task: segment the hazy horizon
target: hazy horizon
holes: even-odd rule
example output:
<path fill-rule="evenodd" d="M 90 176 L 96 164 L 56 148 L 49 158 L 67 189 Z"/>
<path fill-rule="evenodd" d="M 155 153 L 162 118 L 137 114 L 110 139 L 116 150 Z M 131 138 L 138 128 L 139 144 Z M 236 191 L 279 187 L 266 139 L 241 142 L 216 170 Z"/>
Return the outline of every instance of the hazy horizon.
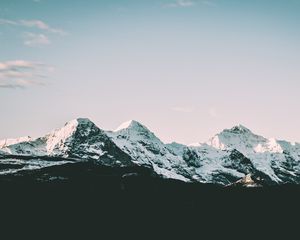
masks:
<path fill-rule="evenodd" d="M 145 125 L 165 142 L 177 142 L 187 144 L 195 142 L 204 142 L 223 129 L 242 124 L 255 133 L 264 136 L 296 142 L 300 142 L 299 122 L 300 118 L 299 104 L 300 74 L 299 70 L 300 56 L 300 2 L 295 0 L 255 0 L 249 1 L 225 0 L 114 0 L 90 1 L 76 0 L 71 2 L 64 0 L 1 0 L 0 7 L 0 91 L 1 112 L 0 139 L 24 136 L 41 136 L 56 128 L 62 127 L 65 122 L 78 117 L 88 117 L 102 129 L 112 130 L 129 119 L 137 120 Z"/>

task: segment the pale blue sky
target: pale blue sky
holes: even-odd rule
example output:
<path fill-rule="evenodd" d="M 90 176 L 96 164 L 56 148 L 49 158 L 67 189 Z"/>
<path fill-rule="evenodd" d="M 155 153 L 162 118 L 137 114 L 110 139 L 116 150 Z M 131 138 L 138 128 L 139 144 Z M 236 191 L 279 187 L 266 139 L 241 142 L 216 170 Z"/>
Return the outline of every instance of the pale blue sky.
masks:
<path fill-rule="evenodd" d="M 204 141 L 219 131 L 240 123 L 262 135 L 300 142 L 300 77 L 300 1 L 294 0 L 180 0 L 76 0 L 72 1 L 54 0 L 0 0 L 0 97 L 1 115 L 0 138 L 15 137 L 26 135 L 38 136 L 62 125 L 68 120 L 78 117 L 88 117 L 100 127 L 106 129 L 115 129 L 121 122 L 131 119 L 135 119 L 145 124 L 163 140 L 168 142 L 173 140 L 184 143 Z"/>

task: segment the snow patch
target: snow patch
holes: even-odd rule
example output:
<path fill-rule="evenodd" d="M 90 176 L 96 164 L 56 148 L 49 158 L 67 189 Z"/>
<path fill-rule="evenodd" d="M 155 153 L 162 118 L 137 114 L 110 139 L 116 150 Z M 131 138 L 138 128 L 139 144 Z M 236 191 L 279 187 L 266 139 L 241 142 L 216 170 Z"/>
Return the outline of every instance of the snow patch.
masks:
<path fill-rule="evenodd" d="M 22 137 L 13 139 L 6 139 L 0 140 L 0 148 L 2 148 L 15 144 L 23 142 L 27 142 L 32 140 L 33 139 L 29 136 L 24 136 L 26 137 Z"/>
<path fill-rule="evenodd" d="M 131 120 L 127 121 L 118 126 L 114 131 L 115 132 L 117 132 L 121 130 L 126 129 L 135 124 L 138 123 L 138 122 L 134 120 Z"/>

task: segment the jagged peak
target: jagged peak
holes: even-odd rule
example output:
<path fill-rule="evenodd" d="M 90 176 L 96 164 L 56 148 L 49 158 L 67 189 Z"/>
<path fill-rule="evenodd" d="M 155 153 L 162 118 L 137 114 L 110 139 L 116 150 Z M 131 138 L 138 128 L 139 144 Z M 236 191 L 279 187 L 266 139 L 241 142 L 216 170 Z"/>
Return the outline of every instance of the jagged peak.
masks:
<path fill-rule="evenodd" d="M 149 130 L 144 125 L 139 122 L 135 120 L 130 120 L 125 122 L 120 125 L 118 125 L 120 126 L 113 131 L 116 132 L 126 129 L 130 129 L 143 130 Z"/>
<path fill-rule="evenodd" d="M 252 133 L 252 131 L 248 128 L 242 125 L 243 124 L 239 124 L 235 126 L 234 126 L 230 129 L 226 129 L 223 131 L 234 133 Z"/>
<path fill-rule="evenodd" d="M 95 123 L 93 123 L 90 119 L 86 118 L 76 118 L 74 119 L 69 121 L 65 123 L 65 125 L 61 128 L 54 130 L 54 132 L 63 130 L 66 131 L 74 131 L 78 128 L 91 128 L 96 127 L 98 128 Z"/>
<path fill-rule="evenodd" d="M 91 125 L 96 125 L 88 118 L 76 118 L 74 119 L 73 119 L 69 121 L 65 124 L 65 126 L 72 125 L 88 125 L 86 124 Z"/>
<path fill-rule="evenodd" d="M 207 144 L 219 149 L 224 150 L 228 148 L 234 148 L 238 150 L 243 153 L 250 152 L 248 151 L 253 152 L 255 147 L 260 143 L 264 144 L 267 140 L 267 139 L 261 136 L 254 134 L 251 130 L 244 126 L 240 124 L 235 126 L 230 129 L 226 129 L 221 132 L 217 134 L 207 142 Z"/>
<path fill-rule="evenodd" d="M 75 133 L 79 130 L 81 131 L 81 135 L 83 135 L 87 136 L 93 128 L 98 128 L 92 121 L 87 118 L 77 118 L 67 122 L 63 127 L 55 130 L 48 134 L 44 137 L 42 138 L 46 139 L 46 144 L 47 152 L 50 153 L 58 146 L 62 147 L 64 142 L 68 141 L 73 138 Z"/>
<path fill-rule="evenodd" d="M 94 126 L 96 126 L 92 121 L 87 118 L 77 118 L 67 122 L 64 126 L 58 129 L 56 129 L 45 136 L 49 141 L 49 138 L 55 138 L 59 139 L 57 141 L 60 139 L 65 139 L 71 136 L 78 128 L 79 127 L 83 129 L 88 128 L 88 129 Z"/>

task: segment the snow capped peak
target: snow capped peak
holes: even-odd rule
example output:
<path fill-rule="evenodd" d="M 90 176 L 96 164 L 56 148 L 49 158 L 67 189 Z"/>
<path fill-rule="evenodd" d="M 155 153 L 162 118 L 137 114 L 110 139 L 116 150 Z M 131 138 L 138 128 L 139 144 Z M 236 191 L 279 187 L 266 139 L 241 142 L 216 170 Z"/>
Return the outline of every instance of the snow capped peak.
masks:
<path fill-rule="evenodd" d="M 129 142 L 129 139 L 134 142 L 139 141 L 147 142 L 151 141 L 150 142 L 154 141 L 160 144 L 163 144 L 155 135 L 154 133 L 150 131 L 147 127 L 140 123 L 134 120 L 130 120 L 122 124 L 115 130 L 108 135 L 112 135 L 117 136 L 127 139 Z"/>
<path fill-rule="evenodd" d="M 98 161 L 107 165 L 122 164 L 134 164 L 151 166 L 156 174 L 164 177 L 178 179 L 185 181 L 193 180 L 203 182 L 227 184 L 233 181 L 238 181 L 233 184 L 245 186 L 257 186 L 259 174 L 263 173 L 262 178 L 275 183 L 287 182 L 300 182 L 300 178 L 298 174 L 300 167 L 300 144 L 270 138 L 270 139 L 257 135 L 243 125 L 238 125 L 222 131 L 205 143 L 197 143 L 186 146 L 175 142 L 167 144 L 163 143 L 156 135 L 145 126 L 137 121 L 131 120 L 123 123 L 115 131 L 104 131 L 96 126 L 89 118 L 77 118 L 68 122 L 62 127 L 53 131 L 42 137 L 34 139 L 27 137 L 12 139 L 0 140 L 0 154 L 32 156 L 49 156 Z"/>
<path fill-rule="evenodd" d="M 142 124 L 137 121 L 133 120 L 128 120 L 130 121 L 127 121 L 121 124 L 118 128 L 113 131 L 116 132 L 126 129 L 133 129 L 140 130 L 138 129 L 142 130 L 144 129 L 148 130 L 147 127 L 146 127 Z"/>
<path fill-rule="evenodd" d="M 115 132 L 125 129 L 130 127 L 130 125 L 135 121 L 133 120 L 129 120 L 125 122 L 124 122 L 117 127 L 114 131 Z"/>
<path fill-rule="evenodd" d="M 115 131 L 107 133 L 118 147 L 130 156 L 135 164 L 152 166 L 155 172 L 160 175 L 167 178 L 179 179 L 185 181 L 189 181 L 188 178 L 184 177 L 176 167 L 173 167 L 174 165 L 183 167 L 186 163 L 184 161 L 181 156 L 175 154 L 183 154 L 183 149 L 180 149 L 185 146 L 179 146 L 179 144 L 174 147 L 174 144 L 170 146 L 165 144 L 152 132 L 146 127 L 140 123 L 134 120 L 130 120 L 120 125 Z"/>
<path fill-rule="evenodd" d="M 71 120 L 66 123 L 65 126 L 65 127 L 68 126 L 72 127 L 73 126 L 75 127 L 79 125 L 94 125 L 94 124 L 90 119 L 86 118 L 78 118 Z"/>
<path fill-rule="evenodd" d="M 265 139 L 259 136 L 258 136 L 251 132 L 251 130 L 244 126 L 240 124 L 229 129 L 225 129 L 221 132 L 217 134 L 206 142 L 204 143 L 198 142 L 187 145 L 190 147 L 201 147 L 207 145 L 211 146 L 217 149 L 224 150 L 230 148 L 234 149 L 235 148 L 239 150 L 241 149 L 236 145 L 242 145 L 242 147 L 246 144 L 247 146 L 248 139 L 251 143 L 252 141 L 256 142 L 258 138 L 258 140 L 263 140 Z"/>
<path fill-rule="evenodd" d="M 46 139 L 46 143 L 47 153 L 51 153 L 58 145 L 63 146 L 65 141 L 71 137 L 75 132 L 79 124 L 79 123 L 77 120 L 77 118 L 66 123 L 62 128 L 54 130 L 45 137 Z"/>
<path fill-rule="evenodd" d="M 253 153 L 263 153 L 267 152 L 272 153 L 283 153 L 284 150 L 279 142 L 274 138 L 267 139 L 261 136 L 257 135 L 252 132 L 247 128 L 241 125 L 237 125 L 230 129 L 226 129 L 221 132 L 208 141 L 207 144 L 212 146 L 218 149 L 224 150 L 229 148 L 232 149 L 236 149 L 244 154 Z"/>
<path fill-rule="evenodd" d="M 251 130 L 244 126 L 240 124 L 238 125 L 237 125 L 233 127 L 230 129 L 226 129 L 223 131 L 227 132 L 230 132 L 236 134 L 248 133 L 252 133 Z"/>
<path fill-rule="evenodd" d="M 67 122 L 62 128 L 58 129 L 55 130 L 48 134 L 48 137 L 54 137 L 60 139 L 67 138 L 73 134 L 77 129 L 79 126 L 82 127 L 88 127 L 96 125 L 93 122 L 86 118 L 77 118 Z"/>
<path fill-rule="evenodd" d="M 235 126 L 230 129 L 226 129 L 224 130 L 220 133 L 216 135 L 207 142 L 207 144 L 221 150 L 230 149 L 235 149 L 245 154 L 250 152 L 253 153 L 256 146 L 261 143 L 264 144 L 267 142 L 267 139 L 261 136 L 255 134 L 250 130 L 242 125 L 239 125 Z"/>
<path fill-rule="evenodd" d="M 86 136 L 88 136 L 92 130 L 93 129 L 98 129 L 94 123 L 87 118 L 78 118 L 70 121 L 65 124 L 64 127 L 55 130 L 45 136 L 47 153 L 51 153 L 55 150 L 64 151 L 66 151 L 66 143 L 72 141 L 73 137 L 74 139 L 74 135 L 80 128 L 80 135 L 81 137 Z"/>

